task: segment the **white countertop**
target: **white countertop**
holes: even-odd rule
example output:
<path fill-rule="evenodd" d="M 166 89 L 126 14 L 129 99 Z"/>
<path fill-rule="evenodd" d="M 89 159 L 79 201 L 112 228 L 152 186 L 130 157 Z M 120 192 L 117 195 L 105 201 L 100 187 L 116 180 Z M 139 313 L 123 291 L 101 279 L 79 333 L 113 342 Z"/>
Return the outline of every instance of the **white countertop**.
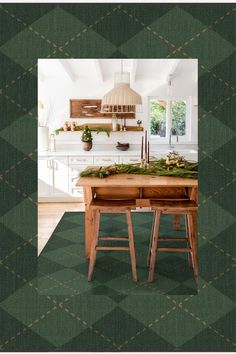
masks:
<path fill-rule="evenodd" d="M 89 151 L 85 151 L 80 149 L 81 150 L 57 150 L 56 152 L 44 151 L 40 151 L 38 152 L 38 156 L 87 156 L 122 156 L 120 155 L 130 156 L 139 155 L 141 151 L 136 150 L 132 150 L 130 149 L 126 151 L 112 150 L 95 150 L 93 149 Z"/>
<path fill-rule="evenodd" d="M 129 149 L 125 151 L 119 151 L 115 146 L 111 145 L 94 145 L 90 151 L 84 151 L 81 146 L 81 144 L 71 144 L 61 145 L 56 146 L 56 152 L 44 151 L 38 151 L 38 156 L 42 157 L 65 156 L 140 156 L 140 146 L 131 144 Z M 181 145 L 177 146 L 176 145 L 174 150 L 179 152 L 184 155 L 185 154 L 197 154 L 197 146 L 186 146 Z M 153 145 L 150 150 L 150 155 L 163 155 L 167 154 L 170 149 L 168 145 L 165 146 Z"/>

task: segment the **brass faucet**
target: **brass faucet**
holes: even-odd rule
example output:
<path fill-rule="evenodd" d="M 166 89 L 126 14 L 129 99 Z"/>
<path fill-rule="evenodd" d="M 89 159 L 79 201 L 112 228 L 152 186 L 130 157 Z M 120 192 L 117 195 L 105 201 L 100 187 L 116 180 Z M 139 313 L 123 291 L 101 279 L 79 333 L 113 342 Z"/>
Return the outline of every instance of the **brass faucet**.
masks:
<path fill-rule="evenodd" d="M 175 147 L 172 143 L 172 135 L 175 135 L 176 137 L 176 143 L 178 143 L 178 134 L 177 129 L 176 129 L 172 127 L 170 130 L 169 141 L 169 145 L 170 149 L 174 149 Z"/>

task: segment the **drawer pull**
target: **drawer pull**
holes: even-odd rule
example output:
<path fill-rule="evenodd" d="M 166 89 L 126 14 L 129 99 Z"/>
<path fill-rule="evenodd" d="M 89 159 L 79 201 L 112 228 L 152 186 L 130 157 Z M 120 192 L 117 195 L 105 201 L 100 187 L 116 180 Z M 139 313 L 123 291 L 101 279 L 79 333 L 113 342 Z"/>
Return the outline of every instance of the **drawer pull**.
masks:
<path fill-rule="evenodd" d="M 102 159 L 102 161 L 107 162 L 111 162 L 113 160 L 109 159 Z"/>
<path fill-rule="evenodd" d="M 73 188 L 71 190 L 71 195 L 74 196 L 79 196 L 83 197 L 83 189 L 77 188 L 79 189 Z"/>

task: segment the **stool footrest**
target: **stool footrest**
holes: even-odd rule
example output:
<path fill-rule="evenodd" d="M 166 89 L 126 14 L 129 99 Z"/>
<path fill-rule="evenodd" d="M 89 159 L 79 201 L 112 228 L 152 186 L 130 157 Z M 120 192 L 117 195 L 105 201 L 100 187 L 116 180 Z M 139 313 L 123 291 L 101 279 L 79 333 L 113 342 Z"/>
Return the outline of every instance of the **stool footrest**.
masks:
<path fill-rule="evenodd" d="M 168 247 L 170 248 L 166 247 L 158 247 L 157 249 L 158 253 L 159 251 L 164 252 L 190 252 L 193 251 L 189 248 L 174 248 Z"/>
<path fill-rule="evenodd" d="M 102 250 L 107 251 L 105 250 L 109 251 L 108 250 L 125 251 L 129 251 L 131 249 L 128 247 L 124 247 L 108 246 L 98 246 L 97 245 L 96 250 Z"/>
<path fill-rule="evenodd" d="M 163 238 L 165 237 L 160 237 L 159 236 L 158 241 L 170 242 L 174 241 L 172 242 L 186 242 L 189 240 L 185 237 L 171 237 Z"/>
<path fill-rule="evenodd" d="M 109 241 L 127 241 L 125 242 L 129 241 L 128 237 L 123 237 L 107 236 L 101 236 L 103 237 L 99 237 L 98 240 Z"/>

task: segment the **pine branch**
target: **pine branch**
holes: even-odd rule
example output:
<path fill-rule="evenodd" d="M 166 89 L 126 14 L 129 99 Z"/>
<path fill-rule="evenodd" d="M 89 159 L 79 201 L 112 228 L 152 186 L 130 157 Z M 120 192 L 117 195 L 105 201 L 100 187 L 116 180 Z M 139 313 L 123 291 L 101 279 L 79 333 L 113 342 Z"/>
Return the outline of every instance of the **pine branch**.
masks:
<path fill-rule="evenodd" d="M 165 159 L 161 159 L 156 161 L 151 161 L 148 168 L 144 168 L 140 167 L 140 164 L 117 164 L 109 166 L 95 167 L 88 169 L 86 169 L 80 173 L 81 177 L 89 176 L 103 178 L 110 176 L 110 175 L 126 173 L 131 174 L 156 175 L 154 176 L 171 176 L 196 179 L 198 176 L 198 163 L 194 163 L 186 161 L 182 167 L 175 167 L 177 166 L 171 167 L 167 166 Z"/>

